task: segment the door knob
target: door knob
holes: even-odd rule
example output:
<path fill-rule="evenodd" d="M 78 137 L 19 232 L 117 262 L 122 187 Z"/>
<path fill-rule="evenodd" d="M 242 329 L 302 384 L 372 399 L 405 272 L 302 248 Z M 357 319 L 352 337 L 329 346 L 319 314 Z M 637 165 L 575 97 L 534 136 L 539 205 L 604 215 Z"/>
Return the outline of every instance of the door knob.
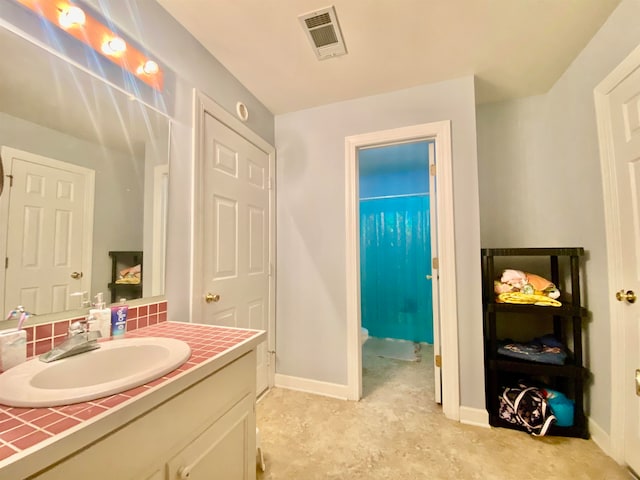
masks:
<path fill-rule="evenodd" d="M 217 302 L 220 300 L 220 296 L 219 294 L 215 294 L 207 293 L 205 297 L 206 304 L 207 303 Z"/>
<path fill-rule="evenodd" d="M 616 299 L 619 301 L 626 301 L 631 304 L 635 303 L 636 299 L 637 298 L 635 292 L 631 290 L 626 291 L 622 290 L 621 290 L 616 293 Z"/>
<path fill-rule="evenodd" d="M 635 387 L 636 395 L 640 397 L 640 369 L 636 369 L 635 374 Z"/>
<path fill-rule="evenodd" d="M 78 279 L 83 277 L 83 273 L 81 272 L 72 272 L 70 275 L 70 277 L 74 279 Z"/>
<path fill-rule="evenodd" d="M 432 275 L 427 275 L 424 277 L 428 280 L 431 280 L 433 278 Z"/>

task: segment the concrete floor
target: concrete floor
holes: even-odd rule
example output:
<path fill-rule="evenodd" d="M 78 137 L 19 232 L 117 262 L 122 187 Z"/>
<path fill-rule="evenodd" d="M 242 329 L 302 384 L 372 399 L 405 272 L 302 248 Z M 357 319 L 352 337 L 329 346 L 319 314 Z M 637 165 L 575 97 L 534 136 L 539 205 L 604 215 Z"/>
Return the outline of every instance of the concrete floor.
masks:
<path fill-rule="evenodd" d="M 573 438 L 549 437 L 536 438 L 524 433 L 506 429 L 474 427 L 446 419 L 434 400 L 432 355 L 429 349 L 423 351 L 421 361 L 411 362 L 382 358 L 367 352 L 366 347 L 363 351 L 363 398 L 360 402 L 344 401 L 275 387 L 257 403 L 257 420 L 266 462 L 266 473 L 258 472 L 258 480 L 307 480 L 346 479 L 350 480 L 499 479 L 585 479 L 630 480 L 630 474 L 602 452 L 593 441 Z"/>

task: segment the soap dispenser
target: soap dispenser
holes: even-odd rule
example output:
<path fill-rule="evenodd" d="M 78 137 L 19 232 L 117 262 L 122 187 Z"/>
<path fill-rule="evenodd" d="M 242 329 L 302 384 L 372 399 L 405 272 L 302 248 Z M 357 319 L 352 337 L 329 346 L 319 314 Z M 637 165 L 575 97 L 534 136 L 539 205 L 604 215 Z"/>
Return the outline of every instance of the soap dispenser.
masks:
<path fill-rule="evenodd" d="M 95 295 L 95 299 L 94 308 L 89 310 L 89 316 L 97 320 L 98 327 L 102 338 L 107 338 L 111 336 L 111 309 L 107 308 L 103 299 L 103 295 L 101 292 Z"/>

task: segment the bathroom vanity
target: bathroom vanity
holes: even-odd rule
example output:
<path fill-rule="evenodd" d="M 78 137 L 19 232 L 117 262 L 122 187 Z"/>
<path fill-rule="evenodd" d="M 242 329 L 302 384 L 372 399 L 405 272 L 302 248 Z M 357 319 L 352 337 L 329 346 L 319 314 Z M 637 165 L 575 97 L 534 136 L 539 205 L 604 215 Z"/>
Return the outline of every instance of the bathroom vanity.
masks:
<path fill-rule="evenodd" d="M 0 421 L 21 421 L 25 424 L 0 433 L 0 447 L 9 445 L 17 452 L 0 461 L 0 480 L 34 479 L 45 480 L 77 478 L 151 480 L 216 478 L 227 480 L 255 478 L 255 440 L 256 346 L 265 339 L 265 333 L 260 331 L 171 322 L 164 322 L 126 334 L 133 337 L 162 336 L 181 339 L 190 345 L 193 354 L 185 364 L 161 378 L 117 395 L 84 403 L 59 407 L 29 409 L 0 406 Z M 32 435 L 41 434 L 41 440 L 21 451 L 19 440 L 12 441 L 11 432 L 28 426 L 37 429 Z"/>

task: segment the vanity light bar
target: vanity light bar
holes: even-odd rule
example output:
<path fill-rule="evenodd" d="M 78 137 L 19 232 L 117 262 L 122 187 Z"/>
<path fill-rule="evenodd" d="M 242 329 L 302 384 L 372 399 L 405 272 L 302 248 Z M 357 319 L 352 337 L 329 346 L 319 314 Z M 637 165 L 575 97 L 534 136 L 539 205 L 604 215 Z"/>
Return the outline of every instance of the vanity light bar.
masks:
<path fill-rule="evenodd" d="M 103 56 L 126 70 L 151 87 L 159 91 L 163 90 L 163 73 L 156 62 L 149 59 L 141 52 L 127 42 L 117 34 L 75 5 L 66 0 L 15 0 L 62 29 L 67 33 L 90 47 Z"/>

